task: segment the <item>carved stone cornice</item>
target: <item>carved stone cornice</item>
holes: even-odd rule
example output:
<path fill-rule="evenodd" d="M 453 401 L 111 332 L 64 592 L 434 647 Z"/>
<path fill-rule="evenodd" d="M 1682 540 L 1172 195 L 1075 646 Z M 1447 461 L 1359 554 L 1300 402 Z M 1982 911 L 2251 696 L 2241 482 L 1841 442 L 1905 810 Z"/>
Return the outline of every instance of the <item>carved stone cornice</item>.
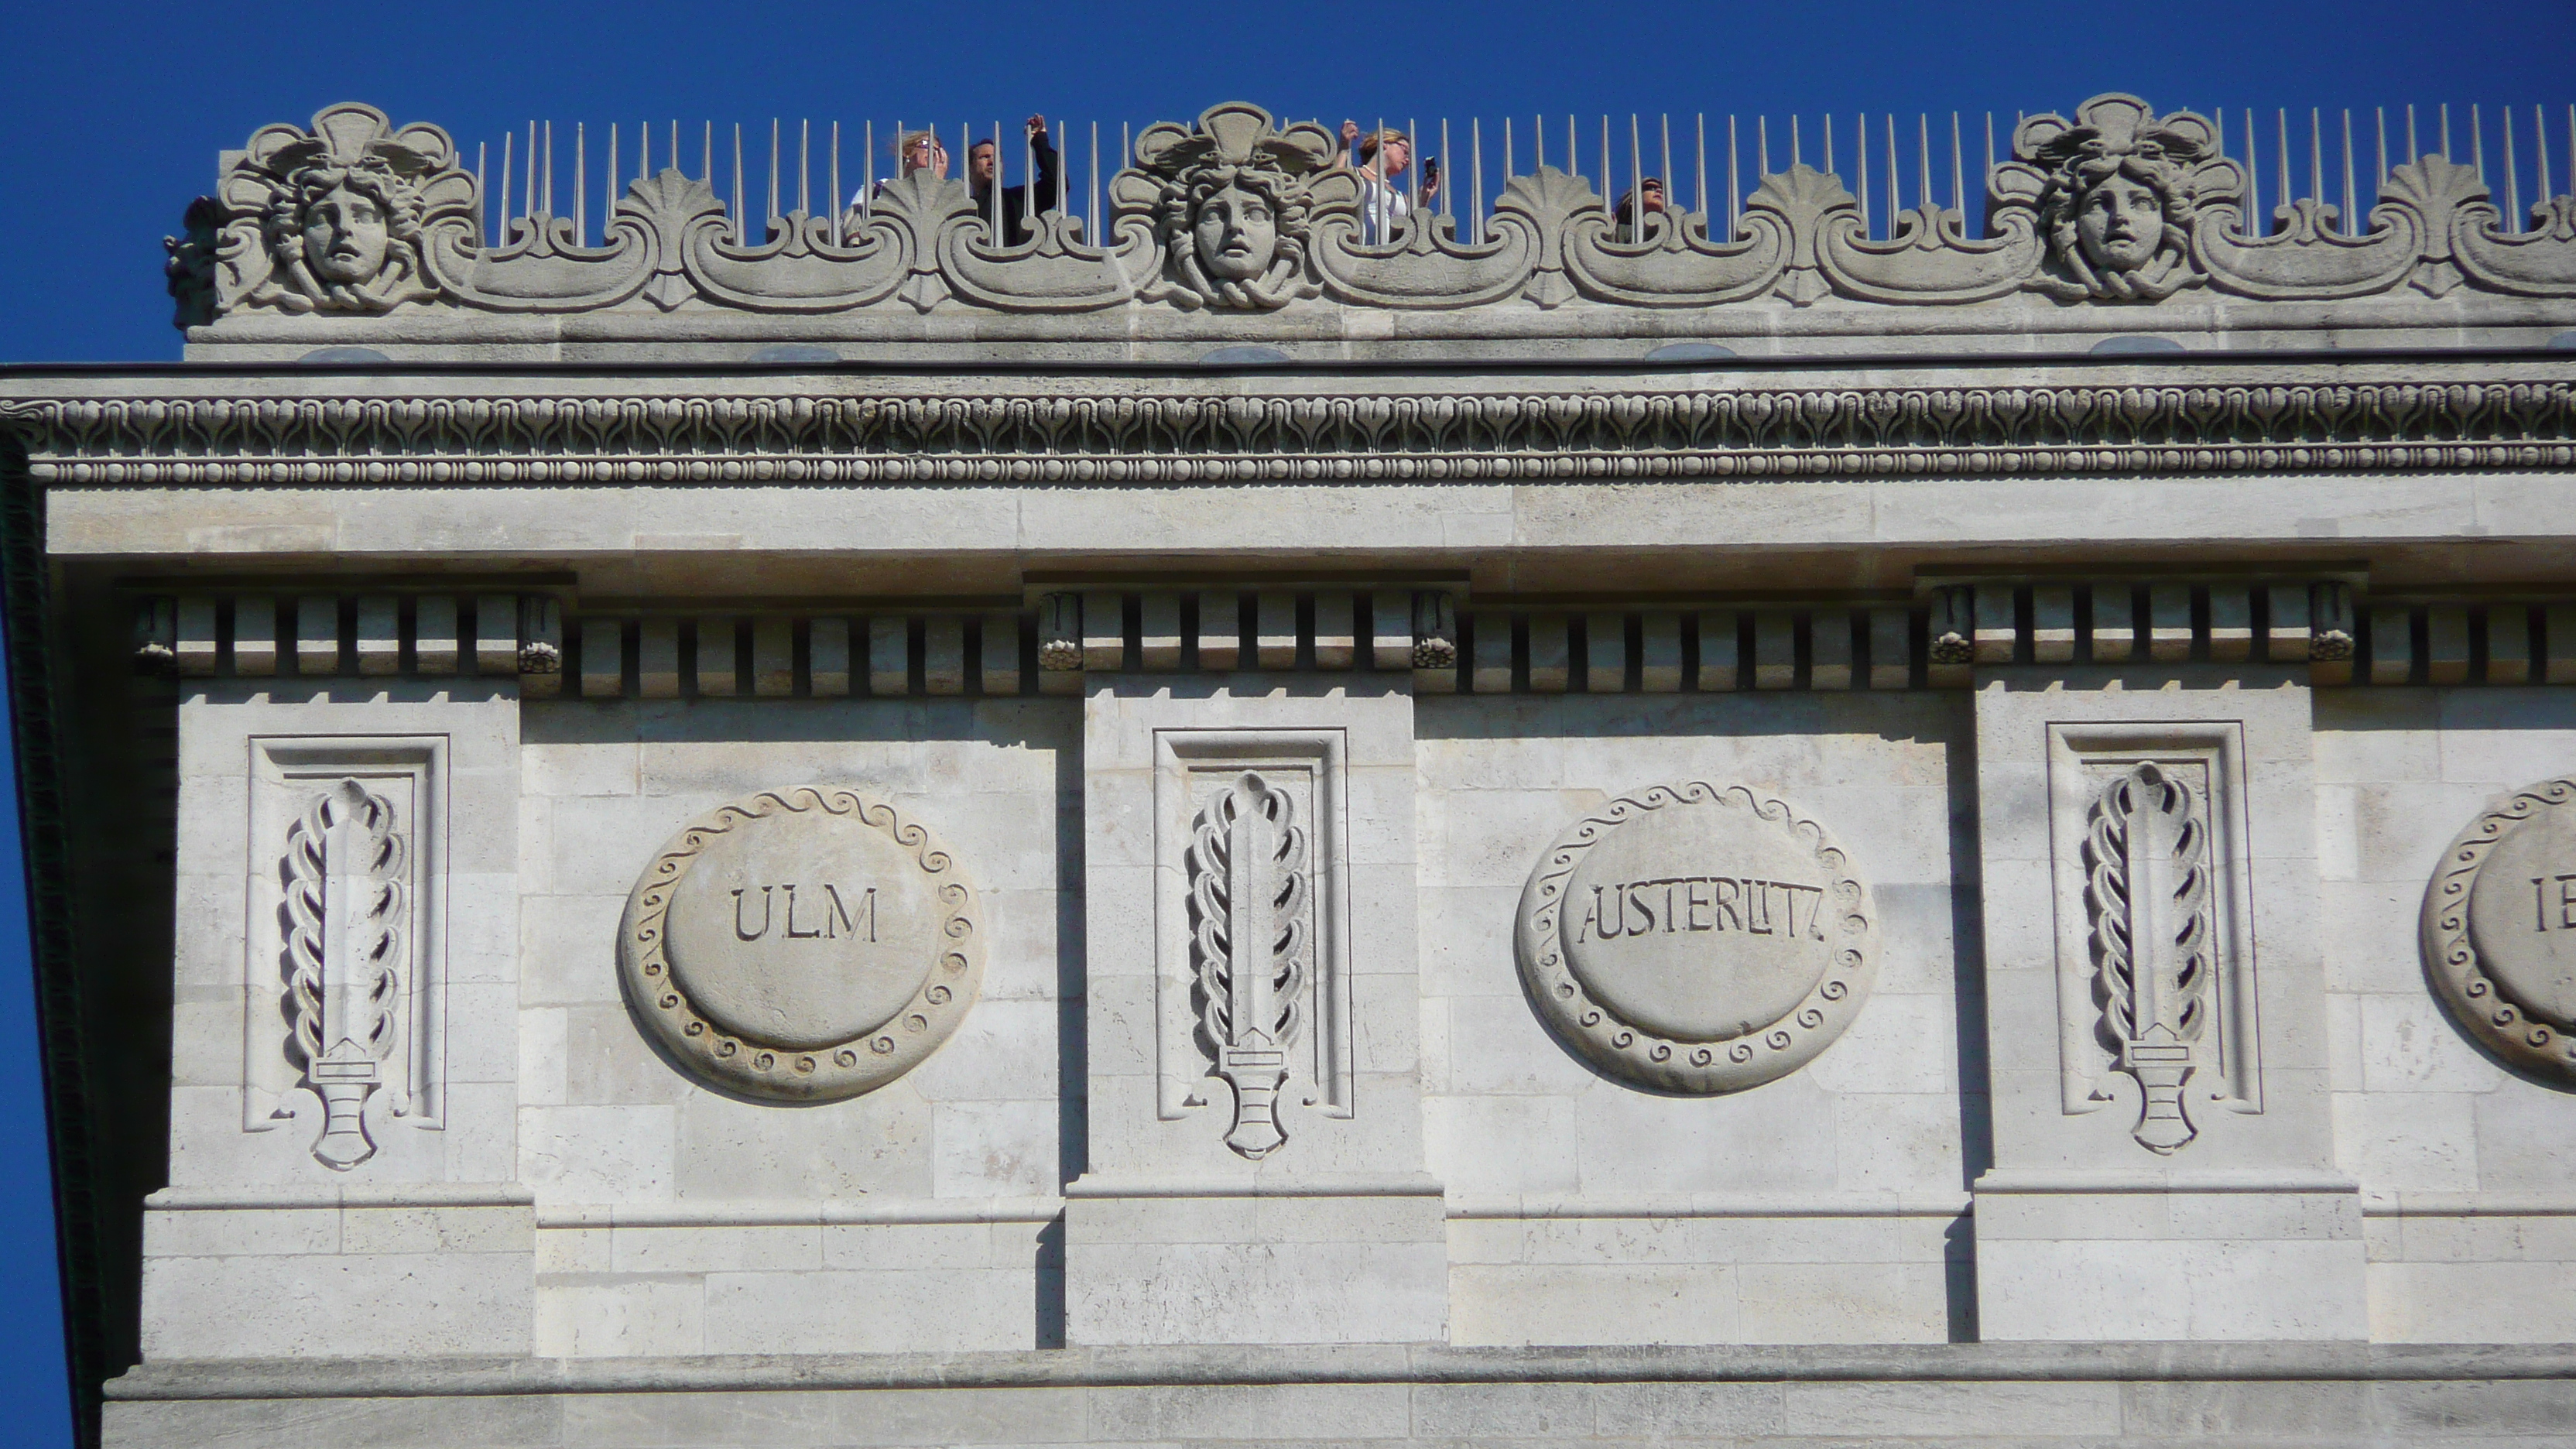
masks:
<path fill-rule="evenodd" d="M 1121 484 L 1734 478 L 2556 468 L 2576 465 L 2576 386 L 2564 382 L 2372 383 L 2344 385 L 2074 386 L 1382 396 L 1071 397 L 1039 393 L 855 398 L 712 396 L 22 400 L 0 403 L 0 421 L 20 431 L 38 484 L 218 486 L 828 483 Z"/>

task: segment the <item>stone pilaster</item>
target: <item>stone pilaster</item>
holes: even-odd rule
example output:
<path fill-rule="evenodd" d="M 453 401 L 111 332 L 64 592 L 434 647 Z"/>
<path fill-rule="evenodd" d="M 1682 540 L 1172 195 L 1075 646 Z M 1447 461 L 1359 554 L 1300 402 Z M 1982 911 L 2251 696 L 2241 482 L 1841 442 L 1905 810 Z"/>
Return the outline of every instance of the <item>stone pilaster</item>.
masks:
<path fill-rule="evenodd" d="M 1975 703 L 1994 1157 L 1974 1186 L 1980 1334 L 1989 1340 L 2340 1339 L 2366 1337 L 2361 1206 L 2357 1185 L 2335 1166 L 2329 1115 L 2323 954 L 2319 946 L 2310 692 L 2304 667 L 2183 665 L 2023 666 L 1981 671 Z"/>
<path fill-rule="evenodd" d="M 1183 677 L 1104 674 L 1086 699 L 1084 780 L 1089 1129 L 1087 1171 L 1067 1187 L 1067 1342 L 1075 1344 L 1421 1341 L 1445 1336 L 1446 1253 L 1442 1189 L 1425 1171 L 1417 1035 L 1413 704 L 1409 672 L 1388 675 Z"/>
<path fill-rule="evenodd" d="M 449 1354 L 528 1351 L 533 1198 L 517 1179 L 519 703 L 516 679 L 362 681 L 337 675 L 337 637 L 318 626 L 300 639 L 299 679 L 220 678 L 193 689 L 180 703 L 179 917 L 172 1044 L 170 1185 L 146 1201 L 143 1348 L 146 1358 Z M 358 667 L 369 673 L 368 643 L 392 637 L 360 607 Z"/>

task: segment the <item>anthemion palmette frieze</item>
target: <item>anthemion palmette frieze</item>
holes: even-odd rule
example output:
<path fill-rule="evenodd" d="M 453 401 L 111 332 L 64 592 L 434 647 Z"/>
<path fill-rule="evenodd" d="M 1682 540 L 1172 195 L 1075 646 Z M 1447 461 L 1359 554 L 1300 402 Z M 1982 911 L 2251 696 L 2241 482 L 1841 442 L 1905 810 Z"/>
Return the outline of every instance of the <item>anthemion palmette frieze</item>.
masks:
<path fill-rule="evenodd" d="M 1069 193 L 1031 236 L 1004 245 L 965 184 L 920 171 L 889 182 L 845 215 L 810 201 L 811 159 L 801 161 L 793 210 L 773 191 L 765 220 L 743 215 L 738 152 L 732 205 L 671 150 L 603 202 L 601 227 L 553 209 L 551 172 L 539 200 L 489 193 L 443 131 L 352 104 L 325 109 L 307 129 L 269 126 L 229 160 L 214 201 L 190 213 L 190 234 L 169 244 L 182 325 L 215 325 L 260 312 L 392 315 L 404 307 L 540 314 L 714 308 L 789 315 L 953 309 L 1060 314 L 1146 306 L 1265 312 L 1319 293 L 1337 305 L 1403 310 L 1587 304 L 1672 309 L 1759 302 L 1971 305 L 2023 292 L 2082 305 L 2154 304 L 2198 288 L 2254 300 L 2306 301 L 2467 289 L 2528 298 L 2576 296 L 2576 238 L 2566 197 L 2544 197 L 2527 218 L 2506 215 L 2479 170 L 2436 153 L 2386 165 L 2367 221 L 2312 193 L 2255 220 L 2253 178 L 2223 151 L 2218 120 L 2114 94 L 2022 120 L 1985 169 L 1985 236 L 1969 237 L 1961 198 L 1883 214 L 1884 238 L 1845 179 L 1794 160 L 1720 211 L 1674 209 L 1616 215 L 1600 180 L 1544 163 L 1499 179 L 1490 215 L 1466 208 L 1450 195 L 1379 230 L 1373 195 L 1324 129 L 1234 103 L 1141 133 L 1130 162 L 1078 211 Z M 1964 164 L 1954 136 L 1953 193 Z"/>
<path fill-rule="evenodd" d="M 2553 468 L 2576 462 L 2576 391 L 2542 366 L 2518 383 L 2341 380 L 2325 385 L 1908 388 L 1844 387 L 1806 391 L 1687 390 L 1537 395 L 1134 397 L 1017 396 L 827 397 L 346 398 L 257 403 L 202 399 L 13 404 L 3 413 L 29 433 L 38 481 L 78 484 L 386 484 L 1027 482 L 1113 484 L 2046 475 L 2112 473 L 2212 475 L 2251 470 Z"/>

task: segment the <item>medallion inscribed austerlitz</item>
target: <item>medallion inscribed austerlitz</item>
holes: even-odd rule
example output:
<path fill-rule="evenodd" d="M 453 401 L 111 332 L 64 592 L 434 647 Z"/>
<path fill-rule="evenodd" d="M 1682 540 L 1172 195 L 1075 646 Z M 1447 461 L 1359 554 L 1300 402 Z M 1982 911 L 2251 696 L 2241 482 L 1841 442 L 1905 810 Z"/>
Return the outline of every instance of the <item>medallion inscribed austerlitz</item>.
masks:
<path fill-rule="evenodd" d="M 953 1032 L 979 990 L 982 955 L 973 888 L 955 859 L 921 826 L 887 805 L 847 791 L 810 788 L 756 794 L 694 821 L 654 859 L 631 896 L 621 936 L 621 978 L 635 1012 L 676 1063 L 715 1086 L 751 1097 L 797 1102 L 831 1101 L 858 1095 L 894 1079 L 928 1056 Z"/>
<path fill-rule="evenodd" d="M 1875 913 L 1866 888 L 1822 827 L 1780 800 L 1759 798 L 1747 789 L 1694 782 L 1621 798 L 1569 830 L 1551 846 L 1524 890 L 1516 936 L 1522 978 L 1539 1013 L 1559 1039 L 1607 1074 L 1651 1090 L 1703 1096 L 1756 1086 L 1795 1070 L 1828 1045 L 1853 1019 L 1875 978 Z"/>
<path fill-rule="evenodd" d="M 2507 1063 L 2562 1084 L 2576 1084 L 2576 777 L 2562 777 L 2528 787 L 2473 821 L 2447 851 L 2428 888 L 2421 927 L 2428 969 L 2440 997 L 2468 1034 Z"/>

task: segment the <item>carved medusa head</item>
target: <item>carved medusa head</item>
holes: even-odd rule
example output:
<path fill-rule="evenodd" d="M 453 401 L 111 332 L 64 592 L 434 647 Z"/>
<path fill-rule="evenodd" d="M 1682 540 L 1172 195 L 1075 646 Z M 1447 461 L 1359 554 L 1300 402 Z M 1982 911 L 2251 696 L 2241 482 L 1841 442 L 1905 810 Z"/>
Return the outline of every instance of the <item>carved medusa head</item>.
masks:
<path fill-rule="evenodd" d="M 376 285 L 395 262 L 397 283 L 411 279 L 416 271 L 420 210 L 417 191 L 385 167 L 316 165 L 296 169 L 277 189 L 263 221 L 263 233 L 284 283 L 276 300 L 287 310 L 381 311 L 398 298 L 379 295 Z"/>
<path fill-rule="evenodd" d="M 2063 299 L 2158 300 L 2198 280 L 2190 260 L 2190 230 L 2202 202 L 2234 198 L 2241 190 L 2235 165 L 2217 156 L 2214 128 L 2203 118 L 2185 111 L 2159 117 L 2141 99 L 2107 94 L 2084 103 L 2073 122 L 2052 114 L 2028 118 L 2014 132 L 2014 162 L 1998 167 L 1994 186 L 1999 203 L 2033 209 L 2048 246 L 2051 271 L 2033 284 Z"/>
<path fill-rule="evenodd" d="M 470 202 L 472 181 L 454 166 L 452 143 L 434 127 L 414 126 L 395 132 L 380 111 L 348 104 L 322 111 L 309 132 L 285 126 L 264 128 L 228 170 L 222 193 L 231 232 L 257 244 L 226 252 L 238 274 L 230 287 L 217 283 L 224 304 L 267 304 L 289 312 L 383 312 L 400 303 L 435 296 L 424 270 L 422 230 L 434 205 Z"/>
<path fill-rule="evenodd" d="M 1235 104 L 1210 109 L 1189 131 L 1170 123 L 1151 128 L 1139 140 L 1136 159 L 1151 189 L 1150 210 L 1165 251 L 1164 279 L 1152 293 L 1184 305 L 1269 310 L 1319 289 L 1308 275 L 1314 176 L 1330 164 L 1332 142 L 1319 126 L 1302 123 L 1283 132 L 1257 107 Z"/>

